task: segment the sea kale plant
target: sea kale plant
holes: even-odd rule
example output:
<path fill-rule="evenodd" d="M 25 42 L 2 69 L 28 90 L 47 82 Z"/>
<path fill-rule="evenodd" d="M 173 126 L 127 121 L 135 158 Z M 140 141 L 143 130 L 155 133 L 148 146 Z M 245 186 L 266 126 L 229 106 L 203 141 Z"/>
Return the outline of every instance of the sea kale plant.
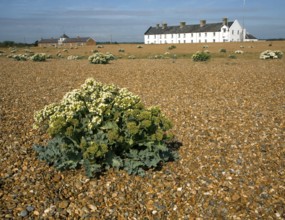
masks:
<path fill-rule="evenodd" d="M 51 137 L 46 146 L 35 145 L 34 147 L 40 159 L 45 161 L 59 169 L 70 169 L 84 167 L 87 175 L 90 177 L 95 175 L 110 168 L 123 169 L 132 174 L 144 175 L 146 169 L 157 168 L 161 166 L 164 162 L 174 160 L 178 158 L 177 152 L 169 147 L 169 142 L 173 141 L 173 136 L 169 131 L 172 125 L 158 107 L 154 107 L 146 108 L 139 97 L 133 94 L 124 88 L 120 88 L 114 85 L 106 85 L 91 79 L 87 79 L 81 87 L 66 94 L 60 102 L 51 104 L 36 112 L 34 128 L 48 133 Z"/>
<path fill-rule="evenodd" d="M 279 50 L 271 51 L 273 50 L 265 50 L 267 51 L 263 51 L 260 55 L 260 59 L 281 59 L 283 56 L 283 52 Z"/>
<path fill-rule="evenodd" d="M 200 51 L 196 52 L 196 53 L 192 55 L 192 60 L 196 62 L 199 61 L 205 61 L 209 60 L 211 56 L 210 55 L 210 54 L 203 52 L 199 52 Z"/>
<path fill-rule="evenodd" d="M 45 53 L 38 53 L 34 54 L 34 55 L 30 57 L 30 59 L 37 62 L 41 62 L 46 61 L 47 58 Z"/>
<path fill-rule="evenodd" d="M 97 52 L 92 55 L 88 57 L 89 62 L 93 64 L 105 64 L 109 63 L 110 60 L 114 60 L 116 58 L 110 53 L 108 53 L 104 54 L 100 52 Z"/>

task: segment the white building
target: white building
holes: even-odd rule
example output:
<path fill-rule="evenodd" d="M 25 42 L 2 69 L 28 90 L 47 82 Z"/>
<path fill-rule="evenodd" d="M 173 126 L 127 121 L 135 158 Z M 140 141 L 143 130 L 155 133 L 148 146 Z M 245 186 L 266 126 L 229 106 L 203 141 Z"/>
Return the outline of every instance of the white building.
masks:
<path fill-rule="evenodd" d="M 180 22 L 180 26 L 168 26 L 164 23 L 161 27 L 158 23 L 155 27 L 151 27 L 145 32 L 144 37 L 144 44 L 156 44 L 179 43 L 204 43 L 227 42 L 238 42 L 247 41 L 246 37 L 249 36 L 238 21 L 237 19 L 233 22 L 228 22 L 228 18 L 223 18 L 222 22 L 216 23 L 207 24 L 205 20 L 201 20 L 199 24 L 192 25 L 188 25 L 184 22 Z M 249 40 L 258 40 L 250 34 L 250 36 L 254 38 Z"/>

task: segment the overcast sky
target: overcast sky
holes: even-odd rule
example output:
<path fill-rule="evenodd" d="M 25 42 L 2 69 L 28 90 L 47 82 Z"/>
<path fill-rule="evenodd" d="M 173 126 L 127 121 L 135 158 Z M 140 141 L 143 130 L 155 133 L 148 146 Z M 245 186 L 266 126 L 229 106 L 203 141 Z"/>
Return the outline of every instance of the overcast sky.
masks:
<path fill-rule="evenodd" d="M 198 24 L 200 20 L 205 19 L 208 23 L 221 22 L 223 17 L 228 17 L 229 21 L 239 20 L 240 24 L 244 24 L 248 32 L 259 38 L 285 38 L 285 0 L 0 0 L 0 41 L 11 40 L 17 42 L 21 42 L 32 43 L 42 38 L 56 38 L 60 36 L 64 33 L 71 37 L 81 36 L 84 37 L 91 37 L 98 41 L 137 42 L 142 42 L 144 33 L 149 27 L 164 22 L 170 25 L 178 25 L 180 21 L 184 21 L 188 24 Z"/>

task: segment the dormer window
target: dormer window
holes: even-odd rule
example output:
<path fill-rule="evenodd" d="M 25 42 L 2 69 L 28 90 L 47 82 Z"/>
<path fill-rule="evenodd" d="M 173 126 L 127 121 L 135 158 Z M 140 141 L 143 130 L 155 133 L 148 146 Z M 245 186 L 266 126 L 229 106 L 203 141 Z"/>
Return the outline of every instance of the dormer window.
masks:
<path fill-rule="evenodd" d="M 225 33 L 226 32 L 226 28 L 223 28 L 223 32 Z"/>

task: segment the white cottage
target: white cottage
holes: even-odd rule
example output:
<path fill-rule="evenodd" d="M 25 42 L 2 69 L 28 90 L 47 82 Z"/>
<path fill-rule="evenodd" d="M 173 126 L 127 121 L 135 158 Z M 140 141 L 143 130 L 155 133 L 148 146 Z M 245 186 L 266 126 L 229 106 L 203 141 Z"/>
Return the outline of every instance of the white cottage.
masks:
<path fill-rule="evenodd" d="M 228 18 L 223 18 L 222 22 L 218 23 L 213 23 L 207 24 L 205 20 L 201 20 L 200 24 L 190 25 L 186 25 L 186 22 L 180 22 L 180 26 L 168 26 L 164 23 L 161 27 L 158 23 L 155 27 L 151 27 L 145 32 L 144 37 L 144 44 L 156 44 L 179 43 L 204 43 L 227 42 L 238 42 L 245 41 L 247 35 L 245 29 L 243 29 L 240 23 L 236 20 L 233 22 L 228 22 Z"/>

